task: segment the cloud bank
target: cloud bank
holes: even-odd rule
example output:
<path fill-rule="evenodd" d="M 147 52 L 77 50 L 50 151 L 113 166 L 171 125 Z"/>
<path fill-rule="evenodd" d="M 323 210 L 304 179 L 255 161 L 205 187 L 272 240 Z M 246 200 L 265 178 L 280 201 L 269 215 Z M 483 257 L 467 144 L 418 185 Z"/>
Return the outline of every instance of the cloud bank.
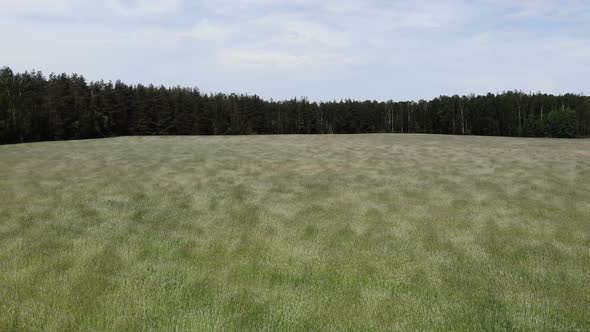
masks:
<path fill-rule="evenodd" d="M 77 72 L 89 79 L 123 80 L 132 83 L 197 86 L 202 90 L 258 94 L 264 97 L 278 99 L 306 96 L 314 100 L 326 100 L 342 98 L 396 100 L 429 98 L 442 94 L 484 93 L 515 89 L 553 93 L 589 93 L 590 86 L 590 3 L 586 1 L 564 0 L 513 1 L 503 0 L 439 0 L 407 1 L 297 0 L 291 1 L 269 0 L 113 0 L 99 1 L 77 0 L 0 0 L 0 29 L 4 46 L 0 54 L 0 66 L 10 66 L 19 71 L 37 69 L 46 72 Z"/>

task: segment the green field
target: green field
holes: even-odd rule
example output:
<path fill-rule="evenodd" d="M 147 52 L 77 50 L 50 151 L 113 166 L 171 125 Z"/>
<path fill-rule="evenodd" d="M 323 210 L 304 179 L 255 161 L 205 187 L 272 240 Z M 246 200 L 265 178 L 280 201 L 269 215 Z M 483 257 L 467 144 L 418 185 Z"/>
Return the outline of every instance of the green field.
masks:
<path fill-rule="evenodd" d="M 309 136 L 163 137 L 134 137 L 0 146 L 0 330 L 265 330 L 590 330 L 590 140 L 527 139 L 410 135 Z"/>

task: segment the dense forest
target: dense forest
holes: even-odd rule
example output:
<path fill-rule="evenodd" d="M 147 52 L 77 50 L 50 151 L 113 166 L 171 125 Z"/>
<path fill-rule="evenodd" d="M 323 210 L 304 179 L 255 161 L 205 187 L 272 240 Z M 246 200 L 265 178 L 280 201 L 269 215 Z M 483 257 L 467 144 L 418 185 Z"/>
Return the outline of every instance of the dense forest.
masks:
<path fill-rule="evenodd" d="M 571 94 L 557 96 L 539 93 L 530 94 L 514 91 L 496 94 L 461 96 L 442 96 L 429 101 L 363 101 L 345 100 L 313 103 L 304 98 L 282 101 L 264 100 L 255 95 L 217 94 L 205 94 L 194 88 L 130 85 L 120 82 L 87 82 L 81 75 L 52 74 L 47 77 L 37 71 L 14 73 L 10 68 L 1 68 L 0 73 L 0 143 L 7 143 L 94 138 L 128 135 L 226 135 L 249 134 L 329 134 L 352 133 L 419 133 L 540 137 L 582 137 L 590 135 L 590 97 Z"/>

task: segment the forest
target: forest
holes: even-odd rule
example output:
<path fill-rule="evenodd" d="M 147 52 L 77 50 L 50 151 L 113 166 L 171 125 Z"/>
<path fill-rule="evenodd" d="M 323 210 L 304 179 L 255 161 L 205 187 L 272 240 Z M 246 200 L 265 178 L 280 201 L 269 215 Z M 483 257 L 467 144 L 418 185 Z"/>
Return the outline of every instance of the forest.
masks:
<path fill-rule="evenodd" d="M 347 99 L 313 103 L 304 97 L 284 101 L 264 100 L 257 95 L 229 94 L 204 94 L 197 88 L 155 86 L 151 85 L 131 85 L 120 82 L 87 82 L 83 76 L 76 74 L 51 74 L 47 77 L 40 71 L 16 73 L 7 67 L 0 69 L 0 144 L 140 135 L 218 135 L 400 133 L 412 133 L 528 137 L 560 137 L 569 138 L 590 136 L 590 97 L 574 94 L 557 95 L 511 91 L 494 94 L 459 96 L 441 96 L 428 101 L 359 101 Z"/>

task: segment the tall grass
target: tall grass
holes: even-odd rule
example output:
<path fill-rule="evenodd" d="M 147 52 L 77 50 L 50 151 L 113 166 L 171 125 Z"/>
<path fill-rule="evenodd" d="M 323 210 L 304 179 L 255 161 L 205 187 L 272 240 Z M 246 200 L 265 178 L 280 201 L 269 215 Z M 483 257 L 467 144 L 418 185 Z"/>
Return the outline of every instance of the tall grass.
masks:
<path fill-rule="evenodd" d="M 392 330 L 590 330 L 590 141 L 406 135 L 359 135 L 349 136 L 141 137 L 0 146 L 0 330 Z"/>

